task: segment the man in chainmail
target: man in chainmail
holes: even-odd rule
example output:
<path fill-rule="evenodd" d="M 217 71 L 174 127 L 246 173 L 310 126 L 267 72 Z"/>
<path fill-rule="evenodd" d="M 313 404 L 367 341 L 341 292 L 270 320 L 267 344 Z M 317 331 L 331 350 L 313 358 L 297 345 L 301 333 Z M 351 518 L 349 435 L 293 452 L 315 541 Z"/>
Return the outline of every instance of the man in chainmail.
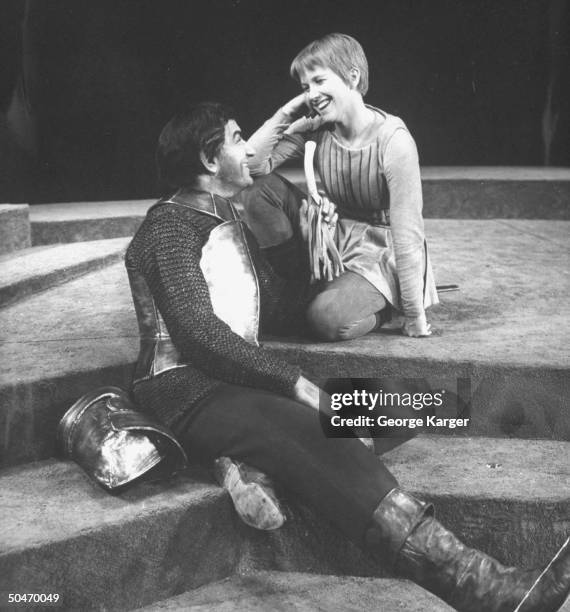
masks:
<path fill-rule="evenodd" d="M 219 104 L 205 103 L 171 119 L 158 139 L 157 162 L 161 177 L 173 186 L 173 193 L 152 207 L 127 250 L 126 261 L 141 334 L 141 348 L 133 388 L 138 405 L 172 428 L 192 461 L 210 463 L 223 456 L 247 464 L 273 478 L 286 493 L 306 504 L 381 562 L 435 593 L 461 611 L 513 611 L 541 573 L 505 568 L 482 552 L 467 548 L 433 518 L 433 508 L 402 490 L 388 468 L 356 438 L 326 438 L 319 420 L 319 390 L 295 367 L 259 345 L 258 331 L 280 334 L 303 331 L 304 312 L 313 295 L 309 283 L 283 280 L 275 274 L 236 209 L 235 194 L 252 184 L 247 162 L 254 153 L 244 140 L 232 112 Z M 570 558 L 566 551 L 549 569 L 525 602 L 524 611 L 555 610 L 570 589 Z"/>

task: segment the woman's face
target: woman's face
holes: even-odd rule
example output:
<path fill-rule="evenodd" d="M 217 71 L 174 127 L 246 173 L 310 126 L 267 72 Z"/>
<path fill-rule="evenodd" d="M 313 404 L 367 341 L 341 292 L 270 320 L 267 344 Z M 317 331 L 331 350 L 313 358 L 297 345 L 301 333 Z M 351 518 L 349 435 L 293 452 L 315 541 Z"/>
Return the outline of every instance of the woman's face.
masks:
<path fill-rule="evenodd" d="M 335 72 L 328 68 L 317 66 L 315 68 L 309 69 L 300 74 L 300 80 L 301 86 L 307 97 L 307 105 L 314 110 L 327 122 L 343 122 L 347 113 L 356 90 L 345 83 Z"/>

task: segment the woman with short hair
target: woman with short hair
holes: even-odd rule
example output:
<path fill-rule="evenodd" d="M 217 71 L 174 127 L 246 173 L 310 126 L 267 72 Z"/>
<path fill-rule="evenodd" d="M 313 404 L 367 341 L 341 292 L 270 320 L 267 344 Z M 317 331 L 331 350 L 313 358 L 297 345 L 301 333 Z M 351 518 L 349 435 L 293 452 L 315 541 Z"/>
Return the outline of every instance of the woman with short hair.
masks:
<path fill-rule="evenodd" d="M 303 93 L 287 103 L 250 138 L 249 143 L 256 152 L 249 165 L 254 176 L 270 173 L 286 161 L 302 156 L 306 140 L 316 141 L 316 164 L 327 199 L 334 203 L 339 216 L 335 239 L 346 271 L 334 280 L 323 283 L 322 291 L 308 308 L 308 319 L 314 332 L 323 340 L 351 339 L 379 328 L 388 319 L 392 308 L 404 314 L 403 334 L 415 337 L 431 335 L 424 309 L 438 302 L 424 234 L 422 191 L 418 156 L 414 139 L 401 119 L 365 103 L 363 97 L 368 91 L 368 64 L 362 46 L 349 35 L 334 33 L 310 43 L 292 61 L 290 73 L 303 87 Z M 252 229 L 263 242 L 263 235 L 274 232 L 270 222 L 256 224 L 256 210 L 247 213 L 253 218 Z M 284 223 L 278 207 L 272 206 L 275 225 Z M 314 116 L 297 118 L 308 107 Z"/>

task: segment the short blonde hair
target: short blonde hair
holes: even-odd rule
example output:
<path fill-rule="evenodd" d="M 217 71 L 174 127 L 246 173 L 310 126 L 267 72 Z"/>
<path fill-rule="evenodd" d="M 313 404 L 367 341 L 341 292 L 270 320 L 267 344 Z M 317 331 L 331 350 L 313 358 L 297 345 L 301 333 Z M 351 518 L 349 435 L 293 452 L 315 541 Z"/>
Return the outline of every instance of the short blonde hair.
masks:
<path fill-rule="evenodd" d="M 356 89 L 364 96 L 367 92 L 369 83 L 368 68 L 368 62 L 362 47 L 359 42 L 349 35 L 337 33 L 332 33 L 312 42 L 299 52 L 290 65 L 290 75 L 299 82 L 301 73 L 319 66 L 331 69 L 348 85 L 350 85 L 349 73 L 351 69 L 356 68 L 360 71 L 360 79 Z"/>

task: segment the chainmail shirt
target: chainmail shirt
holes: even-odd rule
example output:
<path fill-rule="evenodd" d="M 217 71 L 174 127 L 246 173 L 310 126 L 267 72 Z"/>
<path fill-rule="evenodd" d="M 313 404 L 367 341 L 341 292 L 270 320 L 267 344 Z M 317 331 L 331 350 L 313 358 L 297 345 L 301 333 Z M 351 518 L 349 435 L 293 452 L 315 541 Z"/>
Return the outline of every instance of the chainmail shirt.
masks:
<path fill-rule="evenodd" d="M 214 314 L 207 285 L 200 267 L 201 254 L 210 232 L 221 221 L 189 208 L 167 203 L 152 208 L 127 249 L 126 265 L 139 271 L 144 277 L 175 345 L 186 366 L 170 370 L 134 385 L 134 395 L 140 407 L 176 430 L 176 424 L 194 405 L 224 382 L 263 389 L 292 397 L 294 387 L 300 375 L 300 369 L 274 356 L 270 351 L 247 342 Z M 260 298 L 261 332 L 288 335 L 304 332 L 304 310 L 315 292 L 304 283 L 287 282 L 277 276 L 263 256 L 253 235 L 247 230 L 248 243 L 259 281 Z"/>

